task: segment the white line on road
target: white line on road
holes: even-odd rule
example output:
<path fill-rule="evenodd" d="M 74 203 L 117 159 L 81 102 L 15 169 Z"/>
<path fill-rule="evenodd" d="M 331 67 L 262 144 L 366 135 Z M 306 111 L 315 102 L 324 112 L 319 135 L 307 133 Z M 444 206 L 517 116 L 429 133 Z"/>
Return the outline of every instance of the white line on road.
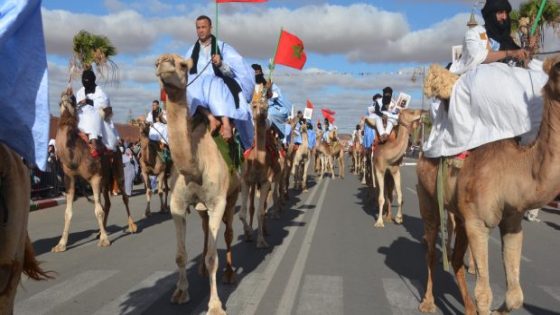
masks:
<path fill-rule="evenodd" d="M 417 191 L 416 190 L 409 187 L 407 187 L 405 188 L 414 194 L 417 195 Z"/>
<path fill-rule="evenodd" d="M 242 298 L 240 296 L 240 300 L 245 302 L 244 306 L 238 314 L 248 315 L 252 315 L 256 314 L 257 309 L 269 286 L 274 275 L 286 253 L 296 233 L 298 223 L 304 222 L 305 213 L 302 212 L 300 215 L 293 219 L 293 225 L 286 227 L 288 233 L 287 237 L 283 240 L 282 244 L 275 248 L 271 259 L 261 276 L 262 276 L 261 281 L 255 284 L 256 281 L 244 281 L 239 285 L 237 289 L 249 293 Z M 318 191 L 321 184 L 322 184 L 326 181 L 322 181 L 313 188 L 311 193 L 303 205 L 310 205 L 315 196 Z M 246 285 L 251 285 L 252 291 L 246 289 Z M 259 277 L 255 277 L 257 280 Z"/>
<path fill-rule="evenodd" d="M 81 273 L 63 282 L 53 286 L 17 304 L 15 310 L 15 314 L 26 315 L 26 314 L 35 315 L 45 314 L 52 310 L 56 307 L 70 300 L 118 273 L 118 270 L 90 270 Z"/>
<path fill-rule="evenodd" d="M 541 284 L 540 288 L 542 289 L 557 301 L 559 301 L 560 303 L 560 288 L 558 287 L 542 286 Z"/>
<path fill-rule="evenodd" d="M 304 280 L 297 309 L 295 314 L 300 315 L 334 315 L 343 314 L 344 310 L 343 303 L 343 279 L 341 276 L 319 275 L 307 275 Z"/>
<path fill-rule="evenodd" d="M 175 272 L 167 271 L 157 271 L 133 287 L 126 293 L 120 296 L 94 313 L 94 315 L 133 314 L 140 314 L 164 294 L 168 291 L 167 289 L 172 287 L 176 281 L 176 277 L 170 277 Z M 161 280 L 161 284 L 157 282 Z"/>
<path fill-rule="evenodd" d="M 401 164 L 403 166 L 415 166 L 418 164 L 415 162 L 406 162 Z"/>
<path fill-rule="evenodd" d="M 384 278 L 382 281 L 385 294 L 391 308 L 393 314 L 416 314 L 420 299 L 418 288 L 421 287 L 419 281 L 402 278 L 398 278 L 392 279 Z"/>
<path fill-rule="evenodd" d="M 323 187 L 321 194 L 318 200 L 317 205 L 313 214 L 307 230 L 304 239 L 285 289 L 276 313 L 277 315 L 292 314 L 293 306 L 297 296 L 298 291 L 311 245 L 323 205 L 327 190 L 330 180 L 328 180 Z"/>

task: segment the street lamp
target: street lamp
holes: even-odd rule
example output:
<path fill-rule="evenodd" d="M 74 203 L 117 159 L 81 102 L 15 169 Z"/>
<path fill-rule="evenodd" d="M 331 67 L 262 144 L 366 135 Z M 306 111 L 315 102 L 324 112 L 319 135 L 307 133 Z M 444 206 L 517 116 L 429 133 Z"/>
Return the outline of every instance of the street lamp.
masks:
<path fill-rule="evenodd" d="M 424 86 L 426 71 L 426 67 L 424 66 L 420 66 L 416 68 L 415 68 L 412 75 L 411 80 L 414 84 L 418 79 L 419 76 L 422 80 L 422 89 L 421 91 L 422 99 L 421 108 L 423 112 L 424 110 L 425 97 L 424 94 Z M 424 123 L 421 119 L 421 143 L 423 146 L 424 142 L 424 136 L 425 132 L 424 127 Z"/>

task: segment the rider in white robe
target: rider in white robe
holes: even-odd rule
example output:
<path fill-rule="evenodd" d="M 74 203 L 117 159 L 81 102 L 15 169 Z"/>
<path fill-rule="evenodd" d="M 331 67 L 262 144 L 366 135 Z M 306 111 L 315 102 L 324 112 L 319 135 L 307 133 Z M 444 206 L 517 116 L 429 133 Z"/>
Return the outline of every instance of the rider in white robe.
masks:
<path fill-rule="evenodd" d="M 463 152 L 494 141 L 521 136 L 524 144 L 534 141 L 542 118 L 543 101 L 541 91 L 548 79 L 537 60 L 533 60 L 526 69 L 500 62 L 482 63 L 488 61 L 490 54 L 497 56 L 499 51 L 501 58 L 527 53 L 522 50 L 499 50 L 499 45 L 491 44 L 485 28 L 481 26 L 470 27 L 465 34 L 462 57 L 451 65 L 450 71 L 460 75 L 453 88 L 447 112 L 444 106 L 437 106 L 437 114 L 433 117 L 434 127 L 423 149 L 426 157 L 453 156 Z"/>

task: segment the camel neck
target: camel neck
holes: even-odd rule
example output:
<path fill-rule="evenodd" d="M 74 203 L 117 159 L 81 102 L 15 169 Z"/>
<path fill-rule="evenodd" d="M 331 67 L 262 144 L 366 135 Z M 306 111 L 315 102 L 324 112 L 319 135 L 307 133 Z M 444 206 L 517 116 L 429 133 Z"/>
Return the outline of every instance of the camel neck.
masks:
<path fill-rule="evenodd" d="M 257 151 L 256 155 L 257 157 L 257 162 L 261 165 L 265 165 L 266 159 L 266 117 L 258 117 L 255 121 L 255 147 Z"/>
<path fill-rule="evenodd" d="M 172 157 L 175 165 L 184 176 L 199 178 L 200 172 L 194 163 L 196 151 L 193 148 L 191 136 L 191 122 L 189 118 L 189 113 L 186 98 L 186 91 L 184 90 L 165 88 L 168 97 L 167 110 L 168 132 L 169 144 Z"/>
<path fill-rule="evenodd" d="M 530 156 L 529 160 L 532 164 L 532 178 L 536 180 L 535 194 L 535 198 L 540 199 L 536 203 L 540 204 L 548 201 L 555 197 L 558 193 L 558 187 L 560 187 L 560 177 L 556 175 L 560 172 L 560 155 L 557 148 L 560 148 L 560 100 L 554 100 L 551 92 L 547 92 L 547 85 L 543 89 L 544 95 L 544 108 L 542 121 L 538 136 L 530 150 Z"/>
<path fill-rule="evenodd" d="M 387 149 L 388 149 L 386 159 L 391 163 L 395 163 L 401 159 L 404 155 L 406 151 L 408 145 L 409 135 L 409 129 L 410 127 L 399 124 L 398 127 L 398 134 L 396 140 L 392 143 L 384 144 L 388 146 Z"/>

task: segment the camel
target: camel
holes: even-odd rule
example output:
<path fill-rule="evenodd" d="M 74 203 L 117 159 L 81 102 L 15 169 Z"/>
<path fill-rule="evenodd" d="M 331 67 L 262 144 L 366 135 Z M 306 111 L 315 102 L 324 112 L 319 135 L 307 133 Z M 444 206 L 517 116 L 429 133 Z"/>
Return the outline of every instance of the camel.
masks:
<path fill-rule="evenodd" d="M 14 301 L 22 272 L 34 280 L 45 280 L 53 277 L 40 268 L 35 258 L 34 250 L 28 235 L 27 228 L 30 205 L 31 183 L 28 169 L 22 161 L 21 157 L 5 145 L 0 142 L 0 249 L 0 304 L 0 314 L 13 314 Z"/>
<path fill-rule="evenodd" d="M 172 163 L 165 163 L 159 153 L 159 143 L 150 140 L 149 138 L 150 124 L 146 122 L 141 122 L 137 124 L 140 129 L 140 134 L 141 154 L 139 161 L 146 190 L 147 206 L 146 204 L 145 215 L 146 217 L 150 216 L 151 212 L 150 206 L 152 193 L 152 189 L 149 177 L 151 175 L 157 176 L 158 188 L 158 194 L 160 198 L 160 213 L 168 212 L 168 206 L 167 202 L 168 198 L 168 173 Z"/>
<path fill-rule="evenodd" d="M 520 263 L 523 235 L 521 221 L 526 210 L 539 207 L 554 199 L 560 186 L 560 179 L 557 175 L 560 170 L 560 137 L 557 131 L 560 126 L 560 55 L 545 60 L 543 70 L 549 74 L 549 79 L 543 89 L 544 107 L 542 123 L 536 140 L 529 146 L 520 146 L 513 138 L 492 142 L 474 149 L 464 161 L 462 167 L 450 166 L 447 178 L 444 181 L 444 208 L 455 215 L 456 223 L 456 235 L 455 246 L 451 262 L 465 306 L 465 314 L 489 314 L 493 297 L 489 282 L 488 249 L 488 241 L 491 230 L 498 226 L 500 230 L 502 242 L 502 254 L 507 282 L 507 290 L 504 303 L 496 310 L 500 313 L 507 313 L 523 306 L 523 294 L 520 283 Z M 436 193 L 437 171 L 440 160 L 422 157 L 417 164 L 419 206 L 424 225 L 424 238 L 427 246 L 426 261 L 428 269 L 428 276 L 425 294 L 419 308 L 421 312 L 435 312 L 434 298 L 432 293 L 436 243 L 440 221 Z M 475 263 L 477 278 L 474 292 L 476 307 L 469 295 L 465 279 L 464 256 L 468 245 L 471 249 Z"/>
<path fill-rule="evenodd" d="M 252 234 L 252 221 L 254 210 L 254 200 L 255 190 L 259 189 L 260 194 L 258 208 L 258 229 L 257 248 L 266 248 L 269 246 L 264 238 L 265 230 L 265 223 L 266 201 L 271 190 L 273 192 L 274 212 L 278 213 L 277 207 L 279 207 L 278 192 L 275 186 L 279 182 L 274 179 L 280 175 L 280 165 L 276 156 L 271 152 L 278 152 L 275 146 L 276 141 L 271 130 L 267 128 L 268 102 L 264 94 L 263 90 L 255 92 L 252 103 L 252 107 L 255 135 L 255 144 L 253 149 L 246 155 L 242 177 L 241 195 L 242 201 L 240 217 L 244 227 L 245 237 L 247 241 L 251 240 Z M 249 225 L 247 221 L 247 204 L 249 197 L 252 206 L 251 217 L 251 224 Z M 252 188 L 252 194 L 248 193 Z"/>
<path fill-rule="evenodd" d="M 80 176 L 89 182 L 93 191 L 94 210 L 100 230 L 98 246 L 103 247 L 111 246 L 107 235 L 106 226 L 111 204 L 109 194 L 114 177 L 116 177 L 121 191 L 123 191 L 123 172 L 122 158 L 119 152 L 108 153 L 97 159 L 91 157 L 88 144 L 79 134 L 75 100 L 71 87 L 62 93 L 60 105 L 61 115 L 55 140 L 57 151 L 65 176 L 66 200 L 65 220 L 63 232 L 58 244 L 52 248 L 52 252 L 62 252 L 66 250 L 69 231 L 73 210 L 73 203 L 75 191 L 75 177 Z M 127 213 L 128 231 L 134 233 L 138 230 L 130 214 L 127 195 L 123 193 L 122 197 Z M 105 205 L 101 206 L 100 194 L 104 196 Z"/>
<path fill-rule="evenodd" d="M 422 114 L 422 110 L 404 109 L 400 114 L 396 140 L 389 141 L 377 147 L 373 154 L 373 168 L 375 175 L 376 186 L 378 190 L 378 208 L 379 214 L 374 227 L 384 227 L 383 214 L 386 198 L 390 200 L 392 193 L 392 189 L 386 189 L 387 180 L 392 180 L 397 196 L 397 204 L 398 208 L 395 220 L 396 224 L 401 224 L 403 220 L 402 213 L 402 208 L 403 202 L 402 195 L 400 169 L 400 165 L 407 149 L 410 135 L 412 133 L 413 123 L 420 120 Z M 386 220 L 392 221 L 392 213 L 391 208 L 389 205 Z M 385 193 L 389 191 L 389 196 Z"/>
<path fill-rule="evenodd" d="M 302 124 L 300 128 L 300 132 L 302 141 L 294 153 L 292 165 L 291 170 L 291 174 L 294 178 L 294 189 L 300 189 L 305 192 L 307 191 L 307 177 L 308 167 L 310 160 L 310 154 L 307 129 L 307 124 Z"/>
<path fill-rule="evenodd" d="M 196 123 L 190 116 L 186 98 L 187 76 L 192 64 L 192 59 L 185 60 L 176 54 L 163 54 L 156 61 L 156 72 L 160 82 L 168 95 L 167 116 L 169 131 L 169 144 L 174 165 L 170 182 L 171 190 L 171 212 L 176 229 L 177 247 L 176 261 L 180 278 L 171 299 L 172 303 L 185 303 L 189 301 L 188 282 L 186 275 L 187 252 L 185 248 L 186 226 L 186 215 L 191 206 L 200 203 L 196 208 L 203 219 L 203 228 L 205 235 L 204 255 L 205 259 L 205 267 L 209 274 L 210 294 L 208 315 L 225 314 L 218 293 L 216 279 L 218 264 L 217 247 L 216 243 L 221 221 L 226 224 L 225 236 L 227 265 L 224 274 L 224 282 L 233 283 L 235 274 L 232 265 L 231 243 L 233 239 L 233 222 L 234 210 L 241 184 L 239 173 L 235 170 L 230 170 L 219 150 L 206 123 Z"/>
<path fill-rule="evenodd" d="M 336 178 L 333 167 L 333 162 L 336 158 L 338 161 L 338 168 L 339 172 L 338 176 L 342 179 L 344 179 L 344 149 L 341 143 L 339 142 L 336 129 L 332 129 L 334 130 L 328 131 L 328 136 L 330 143 L 322 142 L 317 146 L 317 150 L 321 157 L 321 165 L 320 178 L 322 179 L 325 173 L 329 170 L 333 178 Z"/>

